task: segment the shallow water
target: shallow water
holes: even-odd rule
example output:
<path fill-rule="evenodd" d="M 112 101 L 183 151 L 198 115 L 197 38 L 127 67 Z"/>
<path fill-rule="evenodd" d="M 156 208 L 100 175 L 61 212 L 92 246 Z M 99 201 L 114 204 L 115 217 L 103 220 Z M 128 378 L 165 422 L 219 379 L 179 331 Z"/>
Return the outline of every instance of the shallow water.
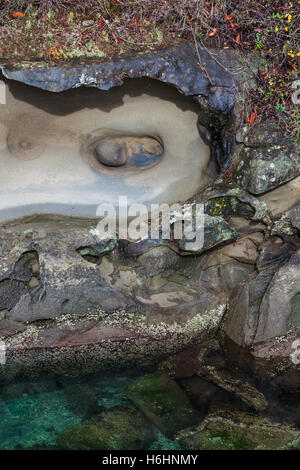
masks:
<path fill-rule="evenodd" d="M 7 105 L 1 105 L 0 130 L 0 221 L 35 213 L 53 213 L 94 217 L 99 203 L 117 204 L 119 195 L 127 195 L 129 204 L 133 202 L 149 204 L 153 202 L 169 203 L 187 200 L 206 182 L 205 169 L 209 159 L 209 150 L 200 137 L 196 125 L 198 108 L 191 98 L 184 97 L 173 88 L 151 80 L 129 80 L 125 85 L 106 91 L 86 88 L 74 89 L 58 94 L 47 92 L 15 82 L 7 82 Z M 111 129 L 123 132 L 135 132 L 142 136 L 158 136 L 163 141 L 164 153 L 158 164 L 154 166 L 122 176 L 99 174 L 82 158 L 82 141 L 88 134 L 100 129 Z"/>
<path fill-rule="evenodd" d="M 56 380 L 22 381 L 0 387 L 0 450 L 31 449 L 55 449 L 57 437 L 65 430 L 83 421 L 83 418 L 71 410 L 62 385 L 62 378 Z M 103 376 L 95 376 L 71 381 L 75 384 L 84 384 L 89 386 L 96 396 L 99 407 L 108 409 L 118 406 L 132 406 L 130 402 L 124 399 L 121 394 L 123 390 L 138 374 L 135 372 L 107 377 Z M 158 429 L 154 428 L 155 438 L 148 449 L 155 450 L 172 450 L 181 449 L 180 445 L 164 436 Z"/>
<path fill-rule="evenodd" d="M 71 379 L 62 377 L 32 381 L 20 381 L 0 386 L 0 450 L 31 449 L 35 450 L 42 449 L 56 450 L 60 448 L 57 444 L 57 438 L 64 431 L 73 426 L 85 421 L 88 417 L 80 415 L 65 390 L 66 383 L 71 387 L 84 386 L 96 397 L 99 410 L 107 409 L 108 410 L 118 406 L 132 407 L 133 405 L 122 396 L 122 392 L 133 380 L 144 375 L 145 371 L 130 370 L 112 375 L 96 375 Z M 276 393 L 268 387 L 263 390 L 269 404 L 263 415 L 278 423 L 287 424 L 300 428 L 300 409 L 299 394 Z M 177 441 L 169 439 L 148 421 L 149 426 L 154 432 L 154 438 L 147 450 L 181 450 L 182 448 Z M 245 404 L 239 402 L 236 398 L 225 393 L 224 397 L 213 403 L 219 409 L 234 409 L 246 411 Z M 194 405 L 203 417 L 208 413 L 208 409 L 202 409 Z"/>

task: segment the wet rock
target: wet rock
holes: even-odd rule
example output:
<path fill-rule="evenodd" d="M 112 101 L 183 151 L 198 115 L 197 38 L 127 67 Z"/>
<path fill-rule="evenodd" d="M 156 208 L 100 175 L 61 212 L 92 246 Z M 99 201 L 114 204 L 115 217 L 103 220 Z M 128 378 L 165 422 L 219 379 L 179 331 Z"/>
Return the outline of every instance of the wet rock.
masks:
<path fill-rule="evenodd" d="M 124 133 L 111 129 L 98 129 L 88 134 L 83 138 L 83 142 L 81 146 L 81 152 L 82 156 L 85 160 L 95 171 L 112 176 L 125 176 L 133 172 L 145 169 L 153 166 L 158 163 L 164 152 L 163 144 L 153 137 L 140 135 L 130 132 Z"/>
<path fill-rule="evenodd" d="M 57 442 L 60 448 L 67 450 L 130 450 L 141 450 L 147 448 L 154 438 L 154 435 L 151 427 L 140 412 L 132 408 L 120 407 L 115 407 L 105 411 L 83 423 L 66 430 L 58 438 Z"/>
<path fill-rule="evenodd" d="M 212 252 L 205 257 L 181 256 L 170 247 L 148 241 L 136 243 L 121 241 L 103 242 L 99 240 L 95 230 L 96 220 L 55 216 L 38 216 L 2 225 L 0 231 L 4 252 L 0 259 L 0 266 L 3 281 L 15 276 L 24 280 L 16 290 L 2 288 L 8 303 L 3 303 L 6 319 L 26 325 L 24 331 L 7 336 L 7 365 L 0 372 L 0 380 L 6 381 L 21 374 L 35 377 L 42 373 L 58 375 L 64 374 L 73 375 L 92 373 L 102 370 L 157 363 L 213 336 L 218 330 L 233 288 L 237 287 L 253 269 L 253 265 L 239 262 L 231 257 Z M 33 277 L 40 281 L 30 289 L 28 284 Z"/>
<path fill-rule="evenodd" d="M 131 257 L 136 257 L 144 254 L 156 247 L 162 246 L 165 242 L 159 238 L 157 239 L 151 239 L 141 240 L 136 242 L 132 242 L 125 240 L 120 239 L 118 243 L 118 247 L 120 252 L 122 256 Z"/>
<path fill-rule="evenodd" d="M 243 378 L 236 376 L 227 369 L 211 366 L 203 365 L 198 369 L 197 374 L 209 380 L 223 389 L 237 396 L 251 408 L 257 411 L 262 411 L 266 408 L 268 404 L 263 394 L 256 389 L 253 385 L 248 382 Z"/>
<path fill-rule="evenodd" d="M 207 201 L 204 207 L 205 213 L 211 216 L 220 216 L 226 218 L 233 216 L 247 217 L 252 218 L 255 212 L 255 211 L 250 204 L 243 203 L 239 201 L 236 197 L 225 196 L 213 198 Z"/>
<path fill-rule="evenodd" d="M 272 264 L 261 271 L 258 275 L 254 274 L 243 286 L 239 288 L 230 306 L 222 328 L 223 343 L 228 359 L 244 368 L 250 368 L 257 376 L 274 381 L 278 376 L 283 384 L 286 373 L 295 381 L 287 380 L 290 387 L 299 387 L 300 372 L 298 360 L 293 360 L 293 350 L 295 353 L 295 342 L 299 336 L 298 311 L 298 296 L 300 288 L 299 252 L 295 252 L 286 263 Z"/>
<path fill-rule="evenodd" d="M 86 384 L 63 383 L 63 388 L 67 398 L 68 404 L 69 409 L 74 413 L 85 418 L 89 417 L 96 414 L 99 410 L 98 403 L 96 396 L 91 388 Z"/>
<path fill-rule="evenodd" d="M 181 251 L 200 254 L 208 250 L 229 242 L 237 238 L 237 233 L 230 226 L 222 217 L 216 217 L 205 215 L 204 218 L 204 240 L 202 244 L 203 236 L 203 227 L 196 229 L 196 237 L 194 241 L 190 241 L 183 237 L 178 243 L 179 247 Z"/>
<path fill-rule="evenodd" d="M 254 269 L 253 264 L 247 263 L 242 263 L 226 255 L 222 255 L 222 247 L 220 250 L 211 252 L 203 262 L 203 269 L 200 275 L 201 283 L 203 287 L 215 289 L 217 291 L 222 291 L 230 293 L 242 283 Z"/>
<path fill-rule="evenodd" d="M 236 182 L 243 188 L 253 194 L 261 194 L 271 190 L 299 175 L 300 162 L 299 158 L 300 152 L 300 144 L 294 144 L 285 135 L 284 130 L 277 128 L 276 124 L 271 121 L 266 121 L 252 127 L 245 136 L 239 137 L 242 144 L 238 152 L 233 175 Z"/>
<path fill-rule="evenodd" d="M 196 344 L 175 355 L 160 363 L 158 369 L 162 372 L 169 375 L 171 377 L 177 379 L 193 376 L 196 372 L 199 366 L 199 361 L 198 357 L 199 353 L 202 348 L 202 344 Z"/>
<path fill-rule="evenodd" d="M 226 214 L 226 217 L 230 215 L 236 217 L 239 211 L 241 213 L 247 212 L 247 217 L 251 218 L 254 221 L 261 221 L 267 223 L 271 222 L 267 212 L 267 206 L 265 202 L 261 201 L 246 191 L 238 185 L 232 182 L 225 184 L 218 181 L 219 183 L 209 187 L 202 192 L 196 195 L 195 199 L 197 203 L 201 203 L 208 204 L 210 200 L 220 200 L 227 202 L 226 205 L 222 204 L 220 210 Z M 254 214 L 252 216 L 252 211 L 249 206 L 254 210 Z M 241 202 L 238 206 L 236 201 Z"/>
<path fill-rule="evenodd" d="M 266 225 L 260 222 L 250 221 L 244 218 L 240 217 L 231 217 L 229 221 L 231 226 L 237 231 L 240 238 L 247 235 L 258 245 L 262 241 L 264 237 L 264 233 L 266 230 Z M 256 233 L 255 240 L 252 235 Z"/>
<path fill-rule="evenodd" d="M 51 319 L 64 313 L 79 314 L 89 311 L 95 311 L 100 308 L 111 311 L 134 305 L 134 301 L 118 292 L 114 296 L 113 289 L 106 284 L 97 271 L 97 267 L 83 259 L 84 254 L 98 257 L 103 253 L 113 249 L 116 244 L 115 240 L 107 242 L 99 242 L 97 234 L 92 231 L 92 221 L 82 219 L 77 226 L 78 219 L 47 216 L 41 220 L 37 216 L 6 226 L 1 232 L 10 248 L 6 255 L 1 257 L 0 262 L 1 271 L 0 284 L 0 308 L 5 308 L 9 310 L 8 319 L 25 323 L 43 319 Z M 81 257 L 76 250 L 81 251 Z M 33 277 L 38 280 L 31 281 Z"/>
<path fill-rule="evenodd" d="M 149 374 L 132 382 L 124 391 L 125 397 L 132 401 L 134 405 L 144 413 L 147 418 L 165 434 L 170 437 L 180 430 L 188 426 L 195 424 L 199 418 L 196 411 L 192 406 L 189 399 L 175 381 L 166 375 L 158 372 L 153 374 Z"/>
<path fill-rule="evenodd" d="M 246 348 L 251 346 L 253 342 L 257 326 L 258 319 L 260 314 L 260 304 L 270 282 L 276 270 L 276 266 L 271 266 L 258 274 L 254 273 L 235 291 L 232 299 L 225 319 L 222 325 L 222 334 L 225 338 L 225 344 L 228 340 L 232 341 L 242 348 Z M 240 359 L 236 349 L 230 353 L 232 345 L 230 342 L 229 350 L 225 347 L 229 356 L 232 361 Z"/>
<path fill-rule="evenodd" d="M 156 247 L 154 246 L 151 250 L 143 254 L 139 258 L 139 262 L 142 267 L 145 271 L 147 276 L 154 276 L 158 274 L 162 274 L 166 275 L 168 272 L 172 272 L 176 271 L 176 267 L 180 269 L 180 256 L 170 249 L 169 247 L 165 246 Z"/>
<path fill-rule="evenodd" d="M 216 395 L 220 390 L 217 386 L 210 382 L 198 376 L 194 376 L 189 378 L 181 380 L 180 384 L 188 396 L 195 407 L 206 410 L 212 404 L 215 399 Z"/>
<path fill-rule="evenodd" d="M 193 428 L 183 430 L 177 434 L 176 438 L 185 449 L 190 450 L 282 450 L 293 449 L 295 450 L 300 448 L 300 434 L 299 430 L 291 426 L 274 422 L 260 416 L 238 411 L 220 411 L 208 415 L 201 424 Z"/>

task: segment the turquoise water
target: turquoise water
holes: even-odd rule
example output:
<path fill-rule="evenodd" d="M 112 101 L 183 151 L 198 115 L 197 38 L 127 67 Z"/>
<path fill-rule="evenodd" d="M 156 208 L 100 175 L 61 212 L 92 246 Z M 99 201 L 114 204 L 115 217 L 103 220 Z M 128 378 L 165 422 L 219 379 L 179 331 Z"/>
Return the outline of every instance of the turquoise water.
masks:
<path fill-rule="evenodd" d="M 82 422 L 85 418 L 77 414 L 70 406 L 63 385 L 63 379 L 59 378 L 55 380 L 44 380 L 33 382 L 26 381 L 0 386 L 0 450 L 29 449 L 42 449 L 55 448 L 57 438 L 64 430 Z M 131 404 L 121 396 L 122 390 L 138 375 L 132 374 L 107 377 L 91 377 L 75 381 L 71 381 L 71 385 L 81 385 L 88 386 L 89 390 L 95 395 L 99 406 L 108 409 L 117 406 L 130 406 Z M 154 428 L 155 438 L 148 449 L 155 450 L 167 450 L 182 449 L 177 443 L 166 438 L 159 430 Z"/>

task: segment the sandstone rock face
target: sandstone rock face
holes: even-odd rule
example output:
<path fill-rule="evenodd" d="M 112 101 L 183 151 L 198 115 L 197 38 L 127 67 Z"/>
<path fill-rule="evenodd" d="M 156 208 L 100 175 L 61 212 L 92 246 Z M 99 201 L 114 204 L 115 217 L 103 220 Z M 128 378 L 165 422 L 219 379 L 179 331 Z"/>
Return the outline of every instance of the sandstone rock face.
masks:
<path fill-rule="evenodd" d="M 119 240 L 102 241 L 97 238 L 94 220 L 70 218 L 55 216 L 44 216 L 24 219 L 1 226 L 1 248 L 0 309 L 2 316 L 0 323 L 0 337 L 5 340 L 7 351 L 7 364 L 0 369 L 0 380 L 10 380 L 20 375 L 37 377 L 40 373 L 76 375 L 125 366 L 151 364 L 179 352 L 216 334 L 232 290 L 253 271 L 253 264 L 238 261 L 228 253 L 211 252 L 204 257 L 179 256 L 179 251 L 172 242 L 161 240 L 145 240 L 135 243 Z"/>
<path fill-rule="evenodd" d="M 243 188 L 253 194 L 261 194 L 271 190 L 288 181 L 298 176 L 300 172 L 300 144 L 294 144 L 285 136 L 284 131 L 279 129 L 271 122 L 266 121 L 258 124 L 251 128 L 245 136 L 241 131 L 238 139 L 241 143 L 235 165 L 234 176 L 235 181 Z"/>
<path fill-rule="evenodd" d="M 286 377 L 286 384 L 292 386 L 299 386 L 300 380 L 300 371 L 298 357 L 295 353 L 297 348 L 297 339 L 299 339 L 299 307 L 300 277 L 300 254 L 298 250 L 285 262 L 279 258 L 279 266 L 276 262 L 266 266 L 261 265 L 259 274 L 253 274 L 245 284 L 238 289 L 231 303 L 228 314 L 223 324 L 224 343 L 230 360 L 246 367 L 250 367 L 256 375 L 278 381 L 283 385 Z"/>
<path fill-rule="evenodd" d="M 228 159 L 228 150 L 234 148 L 235 140 L 234 134 L 239 126 L 239 108 L 237 96 L 239 90 L 245 87 L 251 76 L 251 72 L 248 67 L 242 67 L 239 55 L 233 50 L 205 49 L 199 44 L 196 50 L 194 42 L 190 44 L 185 41 L 178 46 L 168 47 L 148 53 L 136 53 L 130 56 L 124 56 L 108 62 L 79 64 L 73 63 L 65 66 L 37 67 L 35 63 L 16 64 L 8 64 L 2 67 L 2 72 L 7 79 L 16 80 L 49 91 L 58 92 L 82 86 L 91 86 L 106 90 L 124 84 L 124 77 L 135 78 L 149 77 L 174 86 L 187 96 L 193 96 L 199 103 L 202 112 L 199 118 L 200 128 L 205 128 L 203 135 L 210 144 L 221 167 L 225 166 Z M 205 69 L 209 71 L 210 80 L 204 70 L 198 67 L 199 60 L 198 53 Z"/>
<path fill-rule="evenodd" d="M 84 374 L 117 367 L 152 364 L 175 355 L 165 366 L 174 367 L 175 376 L 186 377 L 195 371 L 195 362 L 182 367 L 192 347 L 218 334 L 224 345 L 229 360 L 254 371 L 257 375 L 299 385 L 298 339 L 299 335 L 299 252 L 294 253 L 299 243 L 299 212 L 297 188 L 294 183 L 299 172 L 299 143 L 295 145 L 270 121 L 241 129 L 238 91 L 245 86 L 248 76 L 240 65 L 237 55 L 231 50 L 219 52 L 199 48 L 201 62 L 210 72 L 213 85 L 200 67 L 194 43 L 100 64 L 16 69 L 3 67 L 5 77 L 55 92 L 86 85 L 106 90 L 123 83 L 124 76 L 133 78 L 150 77 L 175 86 L 186 96 L 192 96 L 199 105 L 198 131 L 211 148 L 213 157 L 205 168 L 205 184 L 214 179 L 221 168 L 221 175 L 215 184 L 196 194 L 192 190 L 193 202 L 205 204 L 205 230 L 203 247 L 192 247 L 188 240 L 142 240 L 136 243 L 114 239 L 104 243 L 97 238 L 94 220 L 44 216 L 0 225 L 0 339 L 4 339 L 7 350 L 6 368 L 0 366 L 0 381 L 9 381 L 21 375 L 33 377 L 42 374 Z M 151 166 L 163 150 L 159 140 L 142 135 L 102 135 L 99 129 L 80 135 L 81 157 L 88 150 L 97 164 L 114 171 Z M 38 156 L 46 145 L 39 135 L 28 142 L 20 129 L 21 140 L 16 142 L 12 132 L 7 138 L 11 153 L 21 160 Z M 230 170 L 233 162 L 233 181 L 226 181 L 224 170 Z M 233 390 L 233 379 L 227 377 L 224 388 Z M 95 438 L 99 437 L 94 423 L 88 423 Z M 0 128 L 1 139 L 6 141 L 8 130 Z M 180 132 L 184 135 L 182 120 L 178 120 Z M 160 112 L 161 123 L 170 127 Z M 262 409 L 264 405 L 255 403 L 254 409 Z M 259 200 L 252 195 L 262 195 Z"/>

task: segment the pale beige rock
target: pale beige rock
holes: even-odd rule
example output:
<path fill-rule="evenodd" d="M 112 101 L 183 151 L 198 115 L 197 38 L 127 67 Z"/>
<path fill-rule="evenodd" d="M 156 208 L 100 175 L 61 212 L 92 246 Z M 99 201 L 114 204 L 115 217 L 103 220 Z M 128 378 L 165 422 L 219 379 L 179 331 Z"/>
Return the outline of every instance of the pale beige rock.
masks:
<path fill-rule="evenodd" d="M 272 191 L 267 193 L 262 196 L 258 197 L 259 200 L 266 203 L 271 216 L 274 217 L 278 217 L 286 211 L 290 209 L 299 201 L 300 197 L 300 176 L 296 178 Z"/>

